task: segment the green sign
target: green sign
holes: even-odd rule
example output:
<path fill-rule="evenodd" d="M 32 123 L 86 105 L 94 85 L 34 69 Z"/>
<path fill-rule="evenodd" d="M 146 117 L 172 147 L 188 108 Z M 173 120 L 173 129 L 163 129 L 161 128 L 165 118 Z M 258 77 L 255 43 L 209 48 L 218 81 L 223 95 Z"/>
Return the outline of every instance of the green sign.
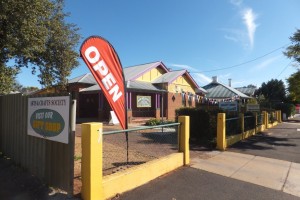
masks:
<path fill-rule="evenodd" d="M 57 112 L 55 110 L 47 109 L 39 109 L 35 111 L 31 114 L 30 120 L 30 124 L 33 130 L 38 134 L 44 137 L 53 137 L 58 135 L 64 130 L 65 124 L 63 117 Z"/>

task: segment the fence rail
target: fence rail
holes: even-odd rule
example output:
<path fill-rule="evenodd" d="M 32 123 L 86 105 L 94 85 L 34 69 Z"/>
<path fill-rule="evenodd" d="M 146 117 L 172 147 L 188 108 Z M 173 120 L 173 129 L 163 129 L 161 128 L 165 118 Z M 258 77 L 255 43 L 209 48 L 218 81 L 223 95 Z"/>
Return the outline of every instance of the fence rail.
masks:
<path fill-rule="evenodd" d="M 178 127 L 181 123 L 174 123 L 170 124 L 146 127 L 140 127 L 124 130 L 111 131 L 103 132 L 103 174 L 106 175 L 134 166 L 174 153 L 178 152 Z M 127 145 L 125 132 L 129 133 L 128 134 L 128 147 Z"/>
<path fill-rule="evenodd" d="M 255 116 L 249 115 L 241 117 L 235 117 L 226 119 L 226 132 L 227 136 L 230 136 L 239 134 L 243 132 L 243 131 L 247 131 L 255 128 Z"/>
<path fill-rule="evenodd" d="M 227 136 L 235 135 L 240 133 L 241 132 L 240 119 L 239 117 L 233 117 L 235 118 L 230 118 L 226 119 L 226 130 Z"/>

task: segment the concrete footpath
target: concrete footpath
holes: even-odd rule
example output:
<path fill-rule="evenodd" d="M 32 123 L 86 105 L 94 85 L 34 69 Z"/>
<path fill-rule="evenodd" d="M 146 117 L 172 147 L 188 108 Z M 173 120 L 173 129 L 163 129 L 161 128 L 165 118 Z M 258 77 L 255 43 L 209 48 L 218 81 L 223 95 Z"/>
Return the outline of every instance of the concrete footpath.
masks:
<path fill-rule="evenodd" d="M 240 142 L 223 152 L 219 151 L 205 151 L 191 152 L 191 166 L 179 169 L 149 183 L 119 196 L 116 198 L 121 200 L 134 199 L 144 199 L 148 200 L 161 199 L 167 199 L 176 200 L 183 199 L 187 200 L 196 199 L 278 199 L 300 199 L 300 115 L 295 118 L 269 129 L 262 133 L 248 139 Z"/>
<path fill-rule="evenodd" d="M 287 161 L 280 160 L 263 157 L 244 154 L 231 152 L 211 152 L 214 156 L 208 159 L 193 159 L 191 167 L 192 167 L 235 179 L 277 190 L 300 197 L 300 164 Z"/>

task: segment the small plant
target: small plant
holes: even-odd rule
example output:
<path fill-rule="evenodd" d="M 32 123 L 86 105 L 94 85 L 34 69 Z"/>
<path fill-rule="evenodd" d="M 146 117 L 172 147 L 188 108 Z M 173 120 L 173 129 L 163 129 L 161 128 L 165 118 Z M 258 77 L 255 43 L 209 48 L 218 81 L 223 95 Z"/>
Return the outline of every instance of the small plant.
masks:
<path fill-rule="evenodd" d="M 161 121 L 155 118 L 149 120 L 144 124 L 148 126 L 153 126 L 158 125 L 162 122 Z"/>
<path fill-rule="evenodd" d="M 76 161 L 81 160 L 81 156 L 74 155 L 74 161 Z"/>
<path fill-rule="evenodd" d="M 173 121 L 169 121 L 169 120 L 164 121 L 154 118 L 149 120 L 144 124 L 147 126 L 151 126 L 160 125 L 174 123 Z"/>

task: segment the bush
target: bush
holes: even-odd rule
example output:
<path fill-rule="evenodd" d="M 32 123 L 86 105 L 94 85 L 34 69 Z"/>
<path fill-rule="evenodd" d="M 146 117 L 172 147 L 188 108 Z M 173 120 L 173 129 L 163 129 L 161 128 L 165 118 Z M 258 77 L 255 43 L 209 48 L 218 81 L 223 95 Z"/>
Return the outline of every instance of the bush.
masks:
<path fill-rule="evenodd" d="M 277 103 L 279 104 L 275 104 L 274 107 L 277 110 L 281 110 L 282 115 L 284 113 L 286 113 L 286 116 L 289 117 L 293 115 L 295 115 L 296 112 L 295 105 L 288 103 Z"/>
<path fill-rule="evenodd" d="M 178 118 L 178 116 L 190 116 L 190 141 L 199 144 L 214 145 L 215 148 L 216 135 L 217 133 L 217 116 L 218 112 L 222 112 L 222 111 L 218 109 L 212 110 L 209 111 L 197 108 L 180 108 L 175 111 L 176 113 L 176 118 Z"/>
<path fill-rule="evenodd" d="M 160 125 L 174 123 L 173 121 L 163 121 L 159 119 L 154 118 L 149 120 L 144 124 L 147 126 L 151 126 Z"/>

